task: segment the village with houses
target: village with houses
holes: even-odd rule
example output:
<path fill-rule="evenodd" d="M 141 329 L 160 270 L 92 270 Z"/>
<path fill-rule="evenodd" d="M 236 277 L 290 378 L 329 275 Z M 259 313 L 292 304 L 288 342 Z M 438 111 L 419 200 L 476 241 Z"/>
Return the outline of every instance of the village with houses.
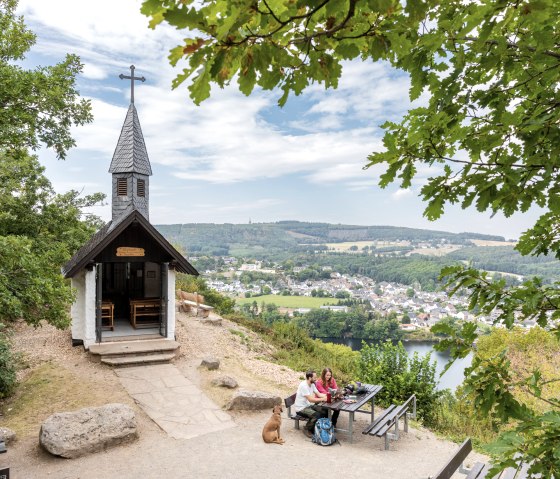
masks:
<path fill-rule="evenodd" d="M 400 328 L 404 331 L 412 331 L 424 328 L 428 329 L 444 318 L 452 318 L 462 321 L 475 321 L 492 326 L 500 311 L 495 310 L 490 316 L 475 315 L 467 310 L 468 302 L 466 295 L 450 297 L 443 291 L 423 291 L 419 288 L 391 282 L 377 282 L 367 276 L 342 274 L 324 266 L 330 273 L 329 279 L 298 281 L 292 276 L 304 270 L 305 266 L 294 267 L 289 275 L 279 264 L 274 268 L 262 266 L 260 261 L 243 262 L 237 269 L 234 265 L 238 263 L 237 258 L 224 258 L 224 265 L 221 271 L 207 270 L 203 273 L 209 286 L 222 294 L 235 298 L 248 298 L 261 304 L 263 292 L 267 295 L 287 295 L 294 296 L 336 298 L 342 299 L 349 298 L 368 304 L 371 310 L 387 316 L 394 312 L 400 321 Z M 256 281 L 252 284 L 246 284 L 239 279 L 242 274 L 248 271 L 264 273 L 274 279 Z M 308 307 L 279 307 L 280 312 L 290 315 L 307 313 L 312 309 Z M 325 304 L 318 307 L 334 311 L 349 312 L 349 305 Z M 535 321 L 525 321 L 520 326 L 531 327 L 535 325 Z M 401 321 L 409 317 L 409 321 Z"/>

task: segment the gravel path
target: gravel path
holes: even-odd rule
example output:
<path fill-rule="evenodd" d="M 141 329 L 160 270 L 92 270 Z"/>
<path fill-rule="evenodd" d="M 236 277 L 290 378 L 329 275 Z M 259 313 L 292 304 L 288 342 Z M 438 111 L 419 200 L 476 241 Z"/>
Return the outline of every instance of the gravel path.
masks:
<path fill-rule="evenodd" d="M 292 421 L 283 418 L 282 433 L 287 442 L 283 446 L 263 444 L 261 437 L 262 427 L 270 416 L 270 411 L 254 412 L 234 412 L 232 416 L 237 427 L 191 439 L 172 439 L 163 431 L 138 407 L 134 405 L 137 415 L 140 439 L 134 443 L 73 460 L 66 460 L 50 456 L 38 447 L 39 421 L 35 433 L 19 439 L 6 454 L 0 455 L 0 468 L 9 467 L 13 479 L 42 478 L 72 479 L 193 478 L 301 478 L 324 473 L 349 475 L 364 474 L 369 478 L 390 478 L 394 479 L 425 478 L 436 473 L 458 446 L 450 442 L 439 439 L 427 430 L 413 428 L 385 452 L 383 440 L 356 434 L 352 445 L 340 434 L 341 446 L 317 447 L 299 431 L 294 429 Z M 178 313 L 177 338 L 181 345 L 181 355 L 174 363 L 184 375 L 219 405 L 224 406 L 233 392 L 211 386 L 212 378 L 225 374 L 235 377 L 243 389 L 266 391 L 284 396 L 295 390 L 303 374 L 265 360 L 273 350 L 253 333 L 234 323 L 224 320 L 221 327 L 204 324 L 194 318 Z M 70 348 L 68 333 L 45 328 L 36 331 L 21 324 L 14 339 L 16 349 L 24 354 L 31 369 L 47 359 L 90 381 L 94 379 L 100 390 L 83 391 L 93 397 L 103 396 L 107 403 L 117 401 L 131 403 L 112 370 L 104 366 L 91 362 L 81 348 Z M 202 358 L 210 355 L 221 359 L 220 371 L 204 371 L 198 367 Z M 353 427 L 358 431 L 366 425 L 364 414 Z M 486 458 L 471 453 L 472 461 Z M 0 426 L 9 424 L 0 418 Z M 340 421 L 348 420 L 342 415 Z"/>

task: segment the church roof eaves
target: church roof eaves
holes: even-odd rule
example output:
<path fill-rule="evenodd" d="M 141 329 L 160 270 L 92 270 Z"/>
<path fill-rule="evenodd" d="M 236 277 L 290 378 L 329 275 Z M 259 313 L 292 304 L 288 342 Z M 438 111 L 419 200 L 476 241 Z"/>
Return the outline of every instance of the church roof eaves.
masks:
<path fill-rule="evenodd" d="M 62 273 L 65 278 L 71 278 L 82 269 L 112 241 L 127 227 L 134 221 L 140 223 L 144 228 L 175 261 L 175 266 L 178 271 L 184 273 L 199 276 L 198 272 L 157 230 L 138 210 L 132 210 L 128 215 L 124 215 L 116 221 L 110 221 L 91 237 L 89 241 L 83 246 L 76 253 L 62 268 Z"/>

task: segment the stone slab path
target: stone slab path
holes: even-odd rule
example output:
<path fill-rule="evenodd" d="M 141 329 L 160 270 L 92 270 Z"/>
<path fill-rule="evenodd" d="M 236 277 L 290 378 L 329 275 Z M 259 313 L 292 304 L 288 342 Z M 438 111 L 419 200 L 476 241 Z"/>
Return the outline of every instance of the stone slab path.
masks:
<path fill-rule="evenodd" d="M 223 411 L 198 388 L 190 381 L 172 364 L 162 364 L 115 369 L 115 372 L 123 386 L 140 407 L 144 410 L 153 421 L 170 436 L 176 439 L 189 439 L 213 432 L 234 427 L 235 424 L 230 415 Z"/>

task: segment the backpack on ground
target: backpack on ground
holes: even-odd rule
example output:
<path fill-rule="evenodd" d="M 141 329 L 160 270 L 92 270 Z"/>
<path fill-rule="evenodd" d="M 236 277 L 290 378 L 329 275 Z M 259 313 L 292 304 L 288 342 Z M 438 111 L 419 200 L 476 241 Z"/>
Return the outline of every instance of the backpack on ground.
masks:
<path fill-rule="evenodd" d="M 312 441 L 316 444 L 324 446 L 328 446 L 333 444 L 337 441 L 335 436 L 334 427 L 331 420 L 328 418 L 319 418 L 316 422 L 313 436 L 312 437 Z"/>

